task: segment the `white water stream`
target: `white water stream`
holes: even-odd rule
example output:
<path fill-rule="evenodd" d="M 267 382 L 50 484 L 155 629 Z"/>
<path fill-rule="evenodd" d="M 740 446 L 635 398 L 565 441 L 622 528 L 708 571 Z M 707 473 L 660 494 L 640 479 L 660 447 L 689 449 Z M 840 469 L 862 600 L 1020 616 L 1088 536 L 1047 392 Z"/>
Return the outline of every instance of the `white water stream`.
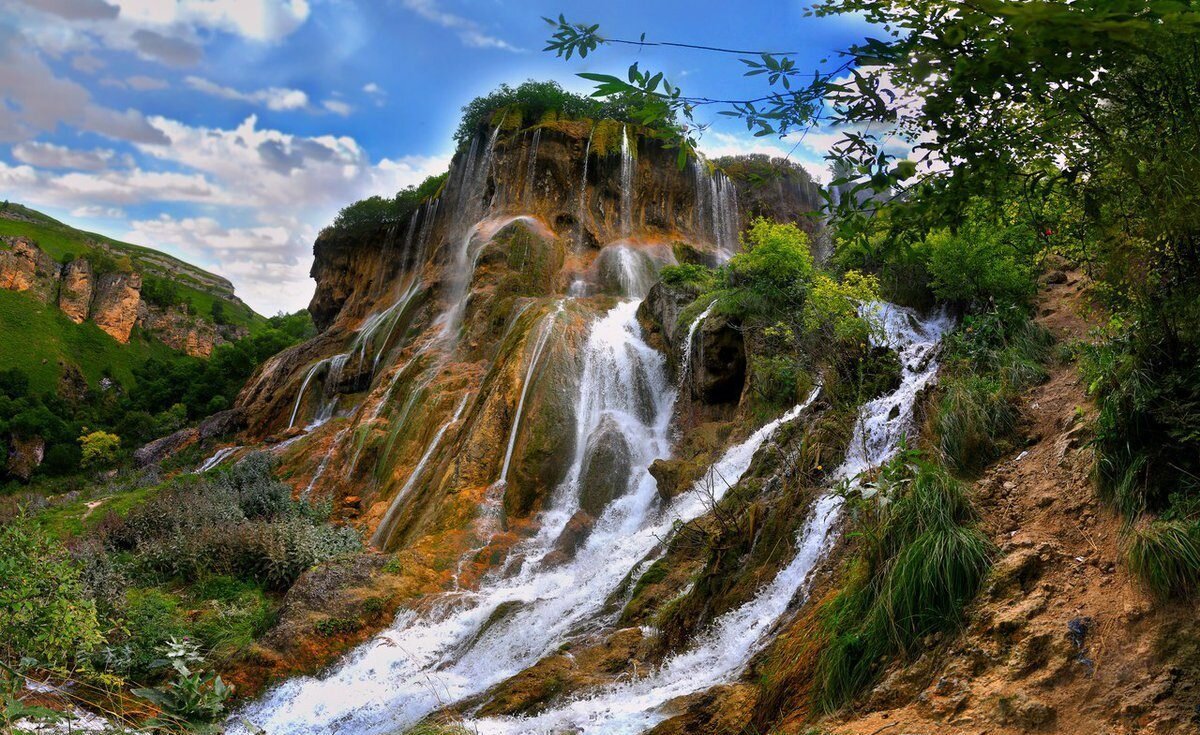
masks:
<path fill-rule="evenodd" d="M 357 649 L 326 677 L 289 680 L 230 721 L 232 732 L 242 732 L 241 717 L 275 735 L 310 733 L 349 733 L 367 735 L 400 731 L 439 707 L 479 693 L 536 662 L 582 628 L 597 621 L 605 600 L 672 530 L 675 521 L 687 521 L 707 511 L 711 493 L 718 499 L 727 487 L 723 482 L 702 483 L 663 508 L 647 466 L 656 458 L 669 456 L 668 424 L 676 393 L 667 380 L 663 356 L 645 344 L 635 317 L 638 301 L 625 301 L 595 322 L 586 342 L 580 388 L 576 450 L 570 470 L 541 517 L 540 532 L 514 549 L 506 568 L 512 573 L 486 577 L 479 589 L 446 596 L 425 610 L 402 612 L 391 627 Z M 572 561 L 555 566 L 543 563 L 568 520 L 579 507 L 578 482 L 589 448 L 589 438 L 615 427 L 632 451 L 629 490 L 608 505 Z M 732 483 L 744 473 L 756 451 L 780 423 L 798 415 L 798 408 L 730 450 L 715 466 L 713 475 Z"/>

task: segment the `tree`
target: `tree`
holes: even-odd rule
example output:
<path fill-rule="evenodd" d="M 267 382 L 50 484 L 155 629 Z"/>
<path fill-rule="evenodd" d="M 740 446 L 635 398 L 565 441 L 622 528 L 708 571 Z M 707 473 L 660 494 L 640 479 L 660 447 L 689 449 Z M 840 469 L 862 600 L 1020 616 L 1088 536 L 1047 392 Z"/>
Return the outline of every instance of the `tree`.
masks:
<path fill-rule="evenodd" d="M 101 469 L 114 465 L 119 457 L 120 447 L 120 439 L 117 435 L 97 430 L 80 436 L 79 441 L 82 453 L 81 463 L 84 469 Z"/>

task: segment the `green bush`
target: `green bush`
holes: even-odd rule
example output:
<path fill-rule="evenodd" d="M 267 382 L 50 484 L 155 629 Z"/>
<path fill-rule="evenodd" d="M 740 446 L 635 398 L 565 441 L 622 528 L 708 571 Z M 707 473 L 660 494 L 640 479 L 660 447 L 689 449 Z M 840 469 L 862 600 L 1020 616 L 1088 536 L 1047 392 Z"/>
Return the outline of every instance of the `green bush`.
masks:
<path fill-rule="evenodd" d="M 78 567 L 61 547 L 25 517 L 21 516 L 0 528 L 0 657 L 10 661 L 31 658 L 48 665 L 66 665 L 95 648 L 102 640 L 95 605 L 85 597 Z"/>
<path fill-rule="evenodd" d="M 827 642 L 817 662 L 816 693 L 818 704 L 828 712 L 838 708 L 869 684 L 879 674 L 882 660 L 897 654 L 914 655 L 927 635 L 958 625 L 964 606 L 974 597 L 991 565 L 992 544 L 977 526 L 978 515 L 963 486 L 941 468 L 921 461 L 912 453 L 904 453 L 883 468 L 879 480 L 848 496 L 852 531 L 861 542 L 851 563 L 847 583 L 821 611 L 821 631 Z"/>
<path fill-rule="evenodd" d="M 1045 365 L 1051 354 L 1052 339 L 1048 332 L 1031 321 L 1026 310 L 1015 305 L 966 316 L 962 324 L 946 341 L 944 365 L 937 398 L 930 415 L 932 434 L 944 461 L 954 470 L 967 473 L 977 471 L 1013 447 L 1019 415 L 1018 402 L 1026 389 L 1046 379 L 1048 373 Z"/>
<path fill-rule="evenodd" d="M 1132 572 L 1160 597 L 1183 596 L 1192 593 L 1200 582 L 1200 526 L 1196 522 L 1157 520 L 1133 529 L 1125 551 L 1125 558 Z"/>
<path fill-rule="evenodd" d="M 376 195 L 353 203 L 341 209 L 329 229 L 333 231 L 348 232 L 373 228 L 390 223 L 398 223 L 415 212 L 421 203 L 438 195 L 448 176 L 448 172 L 440 175 L 427 177 L 420 185 L 410 186 L 402 190 L 390 199 Z"/>
<path fill-rule="evenodd" d="M 713 270 L 702 265 L 690 263 L 664 266 L 659 273 L 660 280 L 667 285 L 679 287 L 690 287 L 702 290 L 706 289 L 714 285 L 716 276 Z"/>
<path fill-rule="evenodd" d="M 991 304 L 1025 304 L 1037 290 L 1033 272 L 1027 260 L 1006 243 L 1001 232 L 991 227 L 978 226 L 954 235 L 944 232 L 931 234 L 926 241 L 928 256 L 927 265 L 932 291 L 939 299 L 971 308 L 984 308 Z"/>
<path fill-rule="evenodd" d="M 567 119 L 611 119 L 632 122 L 627 106 L 619 100 L 599 100 L 593 97 L 569 92 L 553 81 L 540 82 L 530 80 L 514 88 L 504 84 L 488 95 L 477 97 L 464 107 L 461 121 L 453 136 L 460 147 L 468 143 L 482 126 L 495 125 L 494 116 L 499 111 L 504 111 L 506 124 L 511 119 L 511 127 L 524 127 L 535 123 L 548 113 L 556 113 Z"/>

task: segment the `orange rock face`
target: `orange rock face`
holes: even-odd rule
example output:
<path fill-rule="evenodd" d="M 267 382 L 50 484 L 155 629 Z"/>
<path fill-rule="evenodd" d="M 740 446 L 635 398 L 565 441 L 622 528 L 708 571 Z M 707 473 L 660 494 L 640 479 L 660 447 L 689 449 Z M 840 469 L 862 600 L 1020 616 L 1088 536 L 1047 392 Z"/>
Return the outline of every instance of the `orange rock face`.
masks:
<path fill-rule="evenodd" d="M 0 249 L 0 288 L 16 291 L 29 292 L 42 302 L 49 302 L 53 297 L 59 273 L 59 265 L 27 238 L 15 238 L 8 241 L 12 246 L 8 249 Z"/>
<path fill-rule="evenodd" d="M 84 322 L 89 316 L 95 283 L 93 274 L 90 264 L 86 259 L 81 258 L 71 262 L 64 267 L 59 293 L 58 302 L 59 307 L 70 320 L 77 324 Z"/>
<path fill-rule="evenodd" d="M 103 275 L 98 281 L 92 309 L 92 318 L 98 327 L 123 344 L 128 343 L 131 332 L 138 319 L 138 308 L 141 301 L 140 289 L 141 285 L 141 276 L 135 273 L 112 273 Z"/>

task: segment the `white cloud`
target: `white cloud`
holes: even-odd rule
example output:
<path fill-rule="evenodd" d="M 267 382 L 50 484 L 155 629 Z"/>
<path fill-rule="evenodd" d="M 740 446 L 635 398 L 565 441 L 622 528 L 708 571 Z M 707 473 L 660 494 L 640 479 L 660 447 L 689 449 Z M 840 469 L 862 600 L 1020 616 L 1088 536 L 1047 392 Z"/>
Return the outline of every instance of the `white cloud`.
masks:
<path fill-rule="evenodd" d="M 764 154 L 774 157 L 787 158 L 804 167 L 813 179 L 819 182 L 827 182 L 830 178 L 824 157 L 825 149 L 818 147 L 826 141 L 817 141 L 812 132 L 801 142 L 799 133 L 780 138 L 776 137 L 757 137 L 714 131 L 709 131 L 700 139 L 700 150 L 709 159 L 727 156 L 754 154 Z"/>
<path fill-rule="evenodd" d="M 90 172 L 73 171 L 61 174 L 28 165 L 13 166 L 0 162 L 0 190 L 8 191 L 13 199 L 38 205 L 57 208 L 111 205 L 130 205 L 151 202 L 187 202 L 232 205 L 237 204 L 201 175 L 170 172 L 147 171 L 139 168 L 109 170 Z"/>
<path fill-rule="evenodd" d="M 107 65 L 103 60 L 91 54 L 82 54 L 75 57 L 72 61 L 72 67 L 79 71 L 89 74 L 93 74 L 102 69 Z"/>
<path fill-rule="evenodd" d="M 84 206 L 75 209 L 71 211 L 71 216 L 86 219 L 122 219 L 126 217 L 125 211 L 119 208 L 112 207 Z"/>
<path fill-rule="evenodd" d="M 353 108 L 346 102 L 334 99 L 329 99 L 322 102 L 322 106 L 328 111 L 334 114 L 345 117 L 351 114 Z"/>
<path fill-rule="evenodd" d="M 307 20 L 311 8 L 306 0 L 114 0 L 121 10 L 121 20 L 139 25 L 167 27 L 176 26 L 221 30 L 259 41 L 278 41 L 293 32 Z"/>
<path fill-rule="evenodd" d="M 273 111 L 287 111 L 307 108 L 309 102 L 307 94 L 300 90 L 274 87 L 248 92 L 244 92 L 215 83 L 209 80 L 194 76 L 187 76 L 184 81 L 188 86 L 197 91 L 228 100 L 241 101 L 264 106 Z"/>
<path fill-rule="evenodd" d="M 102 170 L 110 167 L 117 158 L 115 152 L 109 149 L 80 150 L 43 142 L 19 143 L 12 147 L 12 154 L 14 158 L 23 163 L 42 168 L 89 170 Z"/>
<path fill-rule="evenodd" d="M 104 0 L 21 0 L 27 5 L 70 20 L 100 20 L 117 18 L 120 9 Z"/>
<path fill-rule="evenodd" d="M 166 89 L 169 85 L 165 80 L 158 78 L 141 75 L 133 75 L 124 80 L 128 87 L 136 91 L 150 91 Z"/>
<path fill-rule="evenodd" d="M 489 34 L 474 20 L 442 10 L 435 0 L 401 0 L 402 5 L 424 19 L 455 32 L 464 45 L 476 48 L 491 48 L 514 52 L 523 51 L 500 38 Z"/>
<path fill-rule="evenodd" d="M 307 252 L 316 233 L 314 228 L 293 220 L 247 227 L 226 227 L 212 217 L 178 218 L 162 215 L 154 219 L 134 221 L 124 238 L 134 243 L 156 248 L 172 250 L 197 263 L 214 269 L 235 282 L 239 295 L 259 311 L 270 314 L 280 310 L 293 311 L 308 305 L 314 286 L 308 274 Z"/>
<path fill-rule="evenodd" d="M 148 143 L 163 142 L 163 137 L 148 124 L 140 112 L 133 110 L 118 111 L 96 104 L 87 90 L 76 82 L 57 76 L 46 64 L 39 53 L 28 45 L 22 37 L 11 34 L 6 37 L 0 28 L 0 141 L 23 141 L 32 139 L 40 133 L 53 131 L 62 123 L 112 138 Z"/>

